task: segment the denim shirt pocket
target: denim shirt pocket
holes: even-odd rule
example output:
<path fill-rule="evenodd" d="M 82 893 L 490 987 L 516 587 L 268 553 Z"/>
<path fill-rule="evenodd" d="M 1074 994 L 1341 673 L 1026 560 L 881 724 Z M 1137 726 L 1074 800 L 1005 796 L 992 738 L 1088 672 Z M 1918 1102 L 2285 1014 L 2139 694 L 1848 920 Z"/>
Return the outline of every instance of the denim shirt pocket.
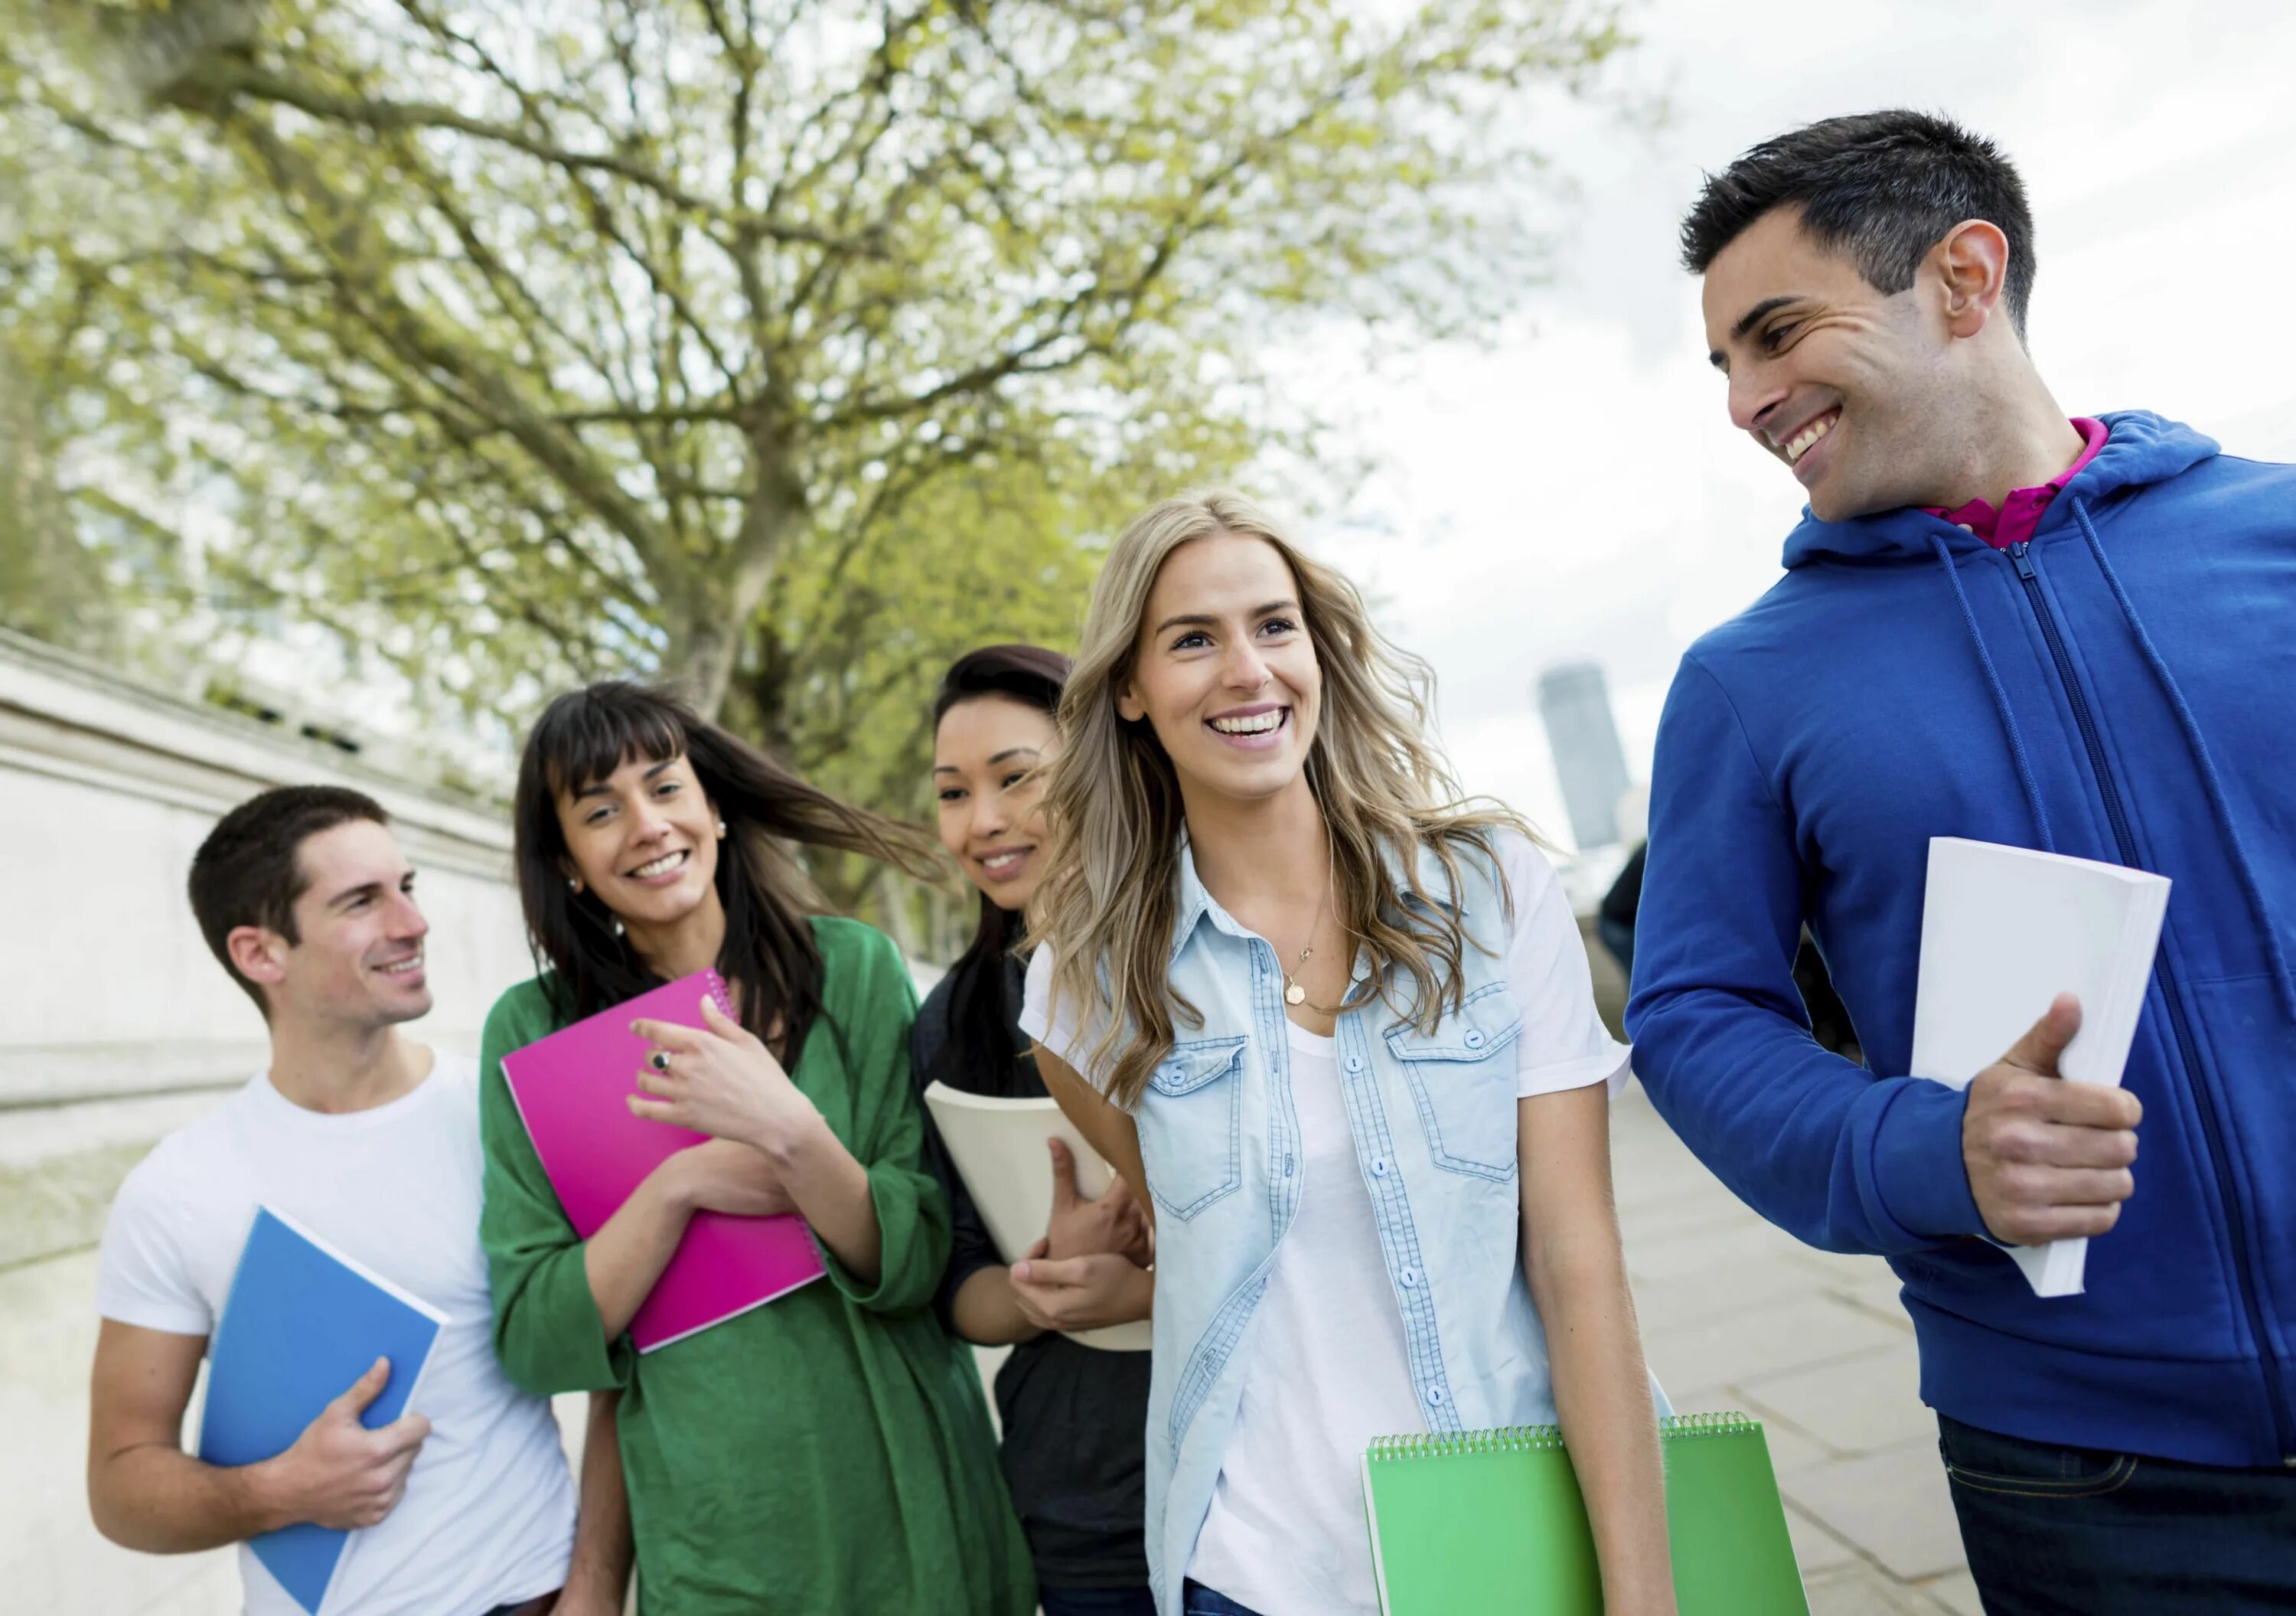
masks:
<path fill-rule="evenodd" d="M 1389 1028 L 1385 1039 L 1409 1087 L 1435 1163 L 1447 1170 L 1507 1183 L 1518 1173 L 1515 1063 L 1511 1054 L 1523 1021 L 1520 1006 L 1504 980 L 1491 982 L 1468 994 L 1458 1011 L 1446 1015 L 1430 1034 L 1408 1023 Z"/>
<path fill-rule="evenodd" d="M 1241 1180 L 1242 1065 L 1246 1039 L 1241 1036 L 1207 1038 L 1176 1044 L 1152 1071 L 1138 1119 L 1152 1194 L 1160 1210 L 1185 1222 L 1239 1186 Z"/>

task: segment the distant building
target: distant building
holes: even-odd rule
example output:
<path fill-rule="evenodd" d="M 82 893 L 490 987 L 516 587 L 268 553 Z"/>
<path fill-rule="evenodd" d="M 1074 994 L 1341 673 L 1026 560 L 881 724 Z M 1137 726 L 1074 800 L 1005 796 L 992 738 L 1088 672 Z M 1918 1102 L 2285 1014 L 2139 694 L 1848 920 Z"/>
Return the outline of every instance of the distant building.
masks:
<path fill-rule="evenodd" d="M 1576 842 L 1582 850 L 1614 844 L 1620 839 L 1617 810 L 1631 783 L 1611 710 L 1605 677 L 1599 664 L 1589 661 L 1555 665 L 1540 675 L 1538 689 L 1540 710 Z"/>

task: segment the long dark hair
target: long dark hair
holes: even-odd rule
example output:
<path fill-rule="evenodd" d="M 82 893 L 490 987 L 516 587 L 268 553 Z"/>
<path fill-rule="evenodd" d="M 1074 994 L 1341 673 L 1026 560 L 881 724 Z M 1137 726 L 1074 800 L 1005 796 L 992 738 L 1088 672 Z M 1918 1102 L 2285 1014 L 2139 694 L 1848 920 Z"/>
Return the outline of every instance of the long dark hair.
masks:
<path fill-rule="evenodd" d="M 715 726 L 668 689 L 618 680 L 596 683 L 554 698 L 536 722 L 524 747 L 513 801 L 515 858 L 525 918 L 538 966 L 545 962 L 556 973 L 548 984 L 558 1013 L 570 1020 L 589 1016 L 661 984 L 662 980 L 616 930 L 614 917 L 592 891 L 572 891 L 567 874 L 569 853 L 558 816 L 558 797 L 603 780 L 627 761 L 685 758 L 726 829 L 714 877 L 727 925 L 717 969 L 739 992 L 742 1021 L 762 1038 L 778 1017 L 779 1038 L 768 1040 L 785 1066 L 793 1065 L 821 1006 L 822 961 L 808 918 L 827 909 L 815 885 L 790 854 L 791 846 L 811 845 L 859 852 L 926 879 L 937 871 L 922 832 L 844 802 L 813 786 L 768 753 Z"/>
<path fill-rule="evenodd" d="M 980 917 L 972 943 L 950 969 L 949 1043 L 967 1072 L 986 1075 L 1000 1072 L 1014 1060 L 1017 1006 L 1007 1003 L 1005 958 L 1024 938 L 1023 915 L 1001 908 L 984 891 L 979 898 Z M 1014 644 L 979 648 L 960 657 L 944 674 L 931 710 L 935 728 L 952 709 L 966 701 L 990 696 L 1004 697 L 1054 716 L 1071 666 L 1068 656 L 1035 645 Z"/>

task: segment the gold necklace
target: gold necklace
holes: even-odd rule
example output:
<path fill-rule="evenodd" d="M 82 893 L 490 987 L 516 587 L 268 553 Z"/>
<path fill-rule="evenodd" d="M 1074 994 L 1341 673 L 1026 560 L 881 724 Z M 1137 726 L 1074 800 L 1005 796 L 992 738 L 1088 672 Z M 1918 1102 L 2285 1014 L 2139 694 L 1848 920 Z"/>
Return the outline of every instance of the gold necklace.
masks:
<path fill-rule="evenodd" d="M 1311 926 L 1308 945 L 1301 949 L 1294 971 L 1283 972 L 1283 998 L 1288 1005 L 1298 1006 L 1307 1003 L 1307 990 L 1296 979 L 1297 973 L 1304 969 L 1313 954 L 1313 939 L 1328 907 L 1332 883 L 1331 872 L 1327 865 L 1327 879 L 1326 887 Z"/>

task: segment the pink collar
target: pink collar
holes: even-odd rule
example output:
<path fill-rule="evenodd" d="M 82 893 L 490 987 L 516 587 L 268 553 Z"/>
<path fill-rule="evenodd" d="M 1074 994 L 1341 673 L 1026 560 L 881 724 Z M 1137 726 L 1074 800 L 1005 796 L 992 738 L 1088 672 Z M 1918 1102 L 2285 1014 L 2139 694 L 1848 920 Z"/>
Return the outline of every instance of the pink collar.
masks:
<path fill-rule="evenodd" d="M 1939 507 L 1924 507 L 1928 513 L 1965 529 L 1996 548 L 2005 549 L 2030 540 L 2043 513 L 2066 483 L 2087 465 L 2107 441 L 2110 431 L 2103 422 L 2091 418 L 2073 418 L 2070 423 L 2084 436 L 2084 448 L 2072 463 L 2054 479 L 2038 487 L 2018 488 L 2009 493 L 1999 509 L 1981 497 L 1949 512 Z"/>

